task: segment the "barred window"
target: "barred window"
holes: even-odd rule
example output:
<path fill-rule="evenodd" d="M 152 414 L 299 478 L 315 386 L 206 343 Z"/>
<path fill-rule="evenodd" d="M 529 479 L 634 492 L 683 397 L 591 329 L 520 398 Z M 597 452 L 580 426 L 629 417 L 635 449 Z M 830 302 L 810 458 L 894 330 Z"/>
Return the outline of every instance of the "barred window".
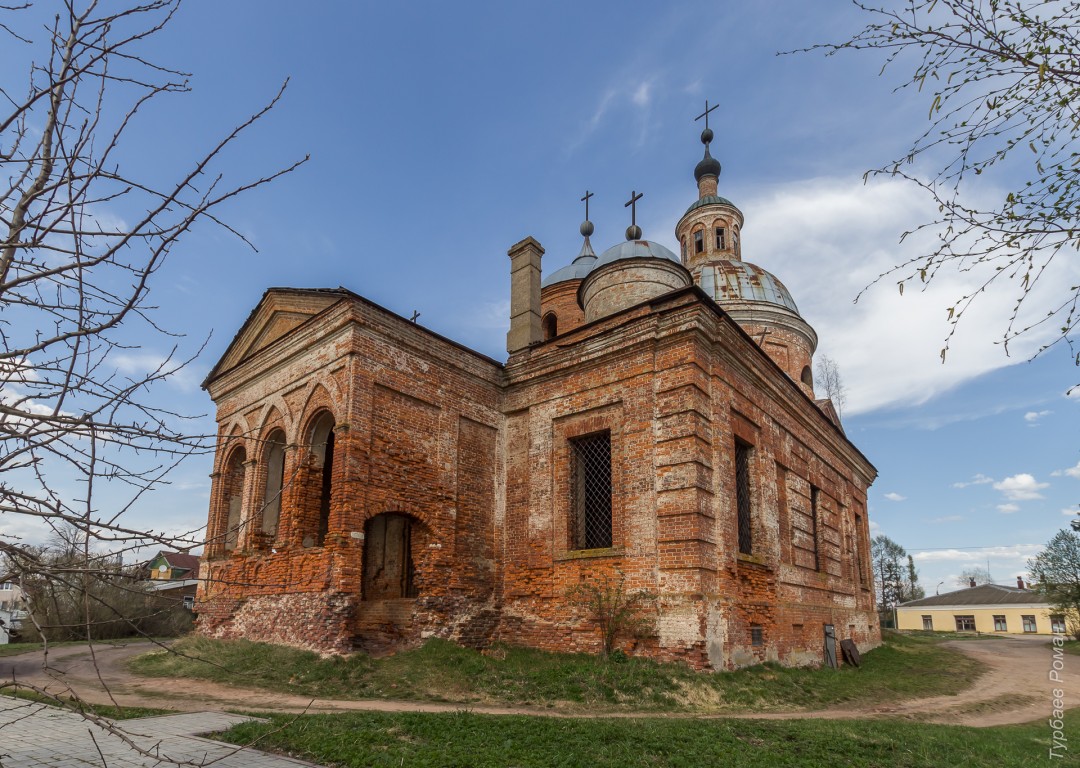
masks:
<path fill-rule="evenodd" d="M 735 441 L 736 489 L 738 540 L 739 552 L 743 554 L 752 554 L 752 525 L 750 487 L 750 462 L 751 446 L 741 441 Z"/>
<path fill-rule="evenodd" d="M 570 439 L 571 457 L 571 483 L 572 501 L 571 538 L 573 549 L 607 548 L 612 546 L 612 505 L 610 431 Z"/>

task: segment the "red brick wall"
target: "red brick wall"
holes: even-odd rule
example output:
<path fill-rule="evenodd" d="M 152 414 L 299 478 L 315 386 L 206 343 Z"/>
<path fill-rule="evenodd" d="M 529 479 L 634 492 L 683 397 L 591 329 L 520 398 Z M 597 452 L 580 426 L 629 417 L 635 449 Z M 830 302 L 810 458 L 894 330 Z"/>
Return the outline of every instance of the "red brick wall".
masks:
<path fill-rule="evenodd" d="M 208 545 L 207 580 L 199 596 L 200 631 L 221 637 L 241 635 L 333 652 L 348 650 L 355 634 L 384 632 L 389 642 L 411 642 L 433 635 L 481 646 L 494 639 L 556 650 L 597 650 L 601 642 L 595 627 L 568 595 L 583 583 L 617 582 L 654 593 L 652 632 L 620 641 L 626 651 L 685 661 L 698 668 L 729 668 L 774 658 L 789 663 L 820 663 L 825 622 L 866 648 L 879 642 L 871 583 L 858 584 L 858 562 L 869 553 L 864 497 L 874 470 L 806 396 L 731 320 L 689 288 L 574 330 L 560 324 L 559 341 L 516 353 L 503 369 L 359 299 L 333 306 L 211 382 L 222 434 L 236 434 L 251 457 L 263 456 L 258 438 L 280 426 L 289 441 L 279 536 L 271 543 L 249 534 L 229 556 Z M 571 440 L 600 430 L 611 433 L 612 547 L 575 551 L 571 534 Z M 412 554 L 418 597 L 364 605 L 362 590 L 365 521 L 384 512 L 413 518 Z M 323 546 L 303 546 L 321 490 L 306 432 L 319 411 L 330 411 L 336 420 L 330 529 Z M 734 457 L 735 437 L 751 445 L 752 555 L 738 555 Z M 258 468 L 248 472 L 245 517 L 255 527 L 265 476 Z M 810 485 L 820 489 L 816 540 L 806 534 Z M 218 526 L 223 483 L 217 478 L 211 523 Z M 761 627 L 763 644 L 752 645 L 753 627 Z M 807 554 L 817 545 L 819 568 Z"/>
<path fill-rule="evenodd" d="M 557 330 L 559 335 L 566 333 L 586 323 L 584 313 L 577 300 L 577 293 L 581 280 L 568 280 L 541 289 L 541 314 L 542 322 L 550 314 L 554 314 L 557 319 Z"/>
<path fill-rule="evenodd" d="M 496 428 L 498 424 L 498 366 L 360 300 L 331 307 L 316 328 L 305 325 L 275 342 L 265 356 L 260 352 L 211 384 L 220 423 L 237 427 L 250 455 L 261 456 L 258 437 L 276 425 L 285 431 L 288 444 L 279 534 L 273 544 L 248 535 L 244 547 L 227 556 L 208 547 L 208 576 L 197 606 L 200 631 L 220 637 L 245 636 L 332 652 L 351 650 L 360 605 L 365 520 L 385 512 L 401 513 L 414 518 L 412 552 L 420 597 L 408 605 L 419 619 L 400 632 L 408 640 L 430 632 L 480 640 L 490 635 L 493 582 Z M 323 478 L 316 450 L 309 445 L 312 422 L 324 411 L 336 419 L 329 529 L 322 547 L 304 539 L 317 528 Z M 265 471 L 248 473 L 255 478 L 244 509 L 251 529 L 257 526 Z M 466 569 L 453 568 L 455 561 L 469 563 Z"/>

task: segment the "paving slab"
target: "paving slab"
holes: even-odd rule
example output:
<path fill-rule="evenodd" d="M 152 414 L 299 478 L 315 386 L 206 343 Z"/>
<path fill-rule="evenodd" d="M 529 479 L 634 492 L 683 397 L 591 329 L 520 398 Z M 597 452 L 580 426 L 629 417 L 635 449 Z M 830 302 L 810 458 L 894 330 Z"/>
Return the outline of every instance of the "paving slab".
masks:
<path fill-rule="evenodd" d="M 212 764 L 218 768 L 311 768 L 315 764 L 202 738 L 198 734 L 224 730 L 236 724 L 259 718 L 212 711 L 186 713 L 118 721 L 99 726 L 75 713 L 33 702 L 0 697 L 0 768 L 161 768 L 168 765 L 203 766 Z"/>

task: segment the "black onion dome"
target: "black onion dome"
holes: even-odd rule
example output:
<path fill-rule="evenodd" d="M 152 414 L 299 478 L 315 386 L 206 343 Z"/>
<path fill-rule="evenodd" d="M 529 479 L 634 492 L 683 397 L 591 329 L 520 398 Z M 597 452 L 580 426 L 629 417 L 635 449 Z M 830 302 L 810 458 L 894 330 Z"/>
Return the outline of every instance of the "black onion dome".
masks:
<path fill-rule="evenodd" d="M 710 175 L 719 177 L 721 170 L 721 166 L 720 162 L 711 156 L 708 147 L 706 147 L 704 158 L 699 162 L 695 168 L 694 173 L 695 180 L 699 182 L 705 176 Z"/>

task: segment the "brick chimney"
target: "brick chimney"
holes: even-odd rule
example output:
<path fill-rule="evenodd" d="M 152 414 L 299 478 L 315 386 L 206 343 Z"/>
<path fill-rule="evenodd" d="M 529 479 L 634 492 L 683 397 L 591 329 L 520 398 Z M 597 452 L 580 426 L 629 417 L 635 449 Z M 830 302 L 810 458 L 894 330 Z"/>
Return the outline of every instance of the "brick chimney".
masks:
<path fill-rule="evenodd" d="M 1025 583 L 1022 577 L 1023 576 L 1017 576 L 1017 588 L 1023 590 L 1021 589 L 1025 589 Z"/>
<path fill-rule="evenodd" d="M 530 236 L 511 247 L 508 252 L 511 263 L 510 329 L 507 335 L 507 351 L 512 355 L 542 341 L 541 318 L 540 312 L 541 304 L 540 294 L 541 284 L 541 260 L 544 250 L 540 243 Z"/>

